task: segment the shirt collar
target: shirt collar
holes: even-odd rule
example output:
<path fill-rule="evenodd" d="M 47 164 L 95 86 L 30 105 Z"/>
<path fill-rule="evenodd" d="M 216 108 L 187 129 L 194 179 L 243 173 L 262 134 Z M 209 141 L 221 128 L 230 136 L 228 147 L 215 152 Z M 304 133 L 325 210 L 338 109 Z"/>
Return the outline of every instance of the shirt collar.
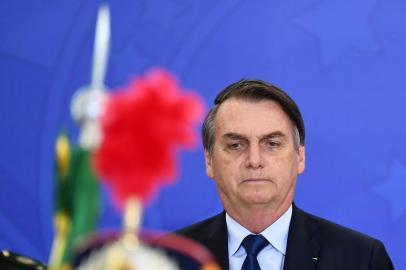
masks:
<path fill-rule="evenodd" d="M 288 232 L 292 214 L 292 204 L 285 213 L 277 220 L 263 231 L 261 233 L 269 242 L 272 246 L 284 255 L 285 255 L 286 251 Z M 238 250 L 243 239 L 248 235 L 253 233 L 248 230 L 242 226 L 230 216 L 226 212 L 226 221 L 228 233 L 228 238 L 229 254 L 234 255 Z"/>

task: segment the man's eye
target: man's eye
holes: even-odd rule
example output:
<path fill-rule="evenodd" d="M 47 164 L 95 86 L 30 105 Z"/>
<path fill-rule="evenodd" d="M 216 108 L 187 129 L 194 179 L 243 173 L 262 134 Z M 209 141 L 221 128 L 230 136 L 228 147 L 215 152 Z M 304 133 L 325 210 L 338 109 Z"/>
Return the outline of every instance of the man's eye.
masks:
<path fill-rule="evenodd" d="M 281 144 L 280 142 L 274 141 L 268 141 L 267 143 L 269 147 L 274 148 L 276 148 L 280 146 Z"/>
<path fill-rule="evenodd" d="M 228 144 L 228 148 L 231 149 L 237 149 L 241 148 L 242 144 L 241 146 L 241 143 L 230 143 L 232 144 Z"/>

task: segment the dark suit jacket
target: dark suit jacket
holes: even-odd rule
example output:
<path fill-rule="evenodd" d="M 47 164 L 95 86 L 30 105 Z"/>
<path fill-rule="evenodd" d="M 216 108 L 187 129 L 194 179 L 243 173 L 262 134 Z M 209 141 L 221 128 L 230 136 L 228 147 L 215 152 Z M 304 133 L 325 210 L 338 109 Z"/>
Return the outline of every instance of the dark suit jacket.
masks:
<path fill-rule="evenodd" d="M 380 241 L 360 233 L 341 226 L 321 218 L 306 213 L 293 205 L 292 217 L 289 230 L 286 254 L 284 265 L 284 270 L 387 270 L 394 269 L 391 261 L 383 245 Z M 228 248 L 227 229 L 225 219 L 225 212 L 180 230 L 177 233 L 192 239 L 207 247 L 217 259 L 223 269 L 229 269 L 228 258 Z"/>

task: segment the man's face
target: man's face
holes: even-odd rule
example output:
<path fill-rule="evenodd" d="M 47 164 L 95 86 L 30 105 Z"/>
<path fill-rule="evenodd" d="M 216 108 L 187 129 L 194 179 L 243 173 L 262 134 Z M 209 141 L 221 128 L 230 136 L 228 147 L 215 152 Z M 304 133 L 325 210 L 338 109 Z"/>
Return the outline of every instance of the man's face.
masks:
<path fill-rule="evenodd" d="M 213 152 L 205 154 L 207 175 L 215 180 L 220 197 L 226 210 L 237 209 L 241 207 L 261 206 L 278 208 L 292 202 L 295 188 L 297 175 L 303 172 L 305 157 L 303 146 L 297 146 L 294 142 L 294 134 L 291 121 L 278 104 L 270 100 L 258 101 L 248 101 L 240 99 L 232 98 L 220 105 L 215 120 L 215 134 Z"/>

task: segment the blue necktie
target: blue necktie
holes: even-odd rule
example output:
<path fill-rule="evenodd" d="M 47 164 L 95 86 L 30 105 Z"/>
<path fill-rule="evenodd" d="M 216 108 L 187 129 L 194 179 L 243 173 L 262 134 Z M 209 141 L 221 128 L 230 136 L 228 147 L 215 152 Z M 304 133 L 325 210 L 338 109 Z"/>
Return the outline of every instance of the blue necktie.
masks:
<path fill-rule="evenodd" d="M 251 234 L 244 238 L 241 245 L 243 246 L 246 251 L 247 255 L 243 263 L 241 270 L 261 270 L 257 258 L 257 256 L 262 249 L 269 244 L 268 240 L 266 238 L 261 235 L 257 235 Z"/>

